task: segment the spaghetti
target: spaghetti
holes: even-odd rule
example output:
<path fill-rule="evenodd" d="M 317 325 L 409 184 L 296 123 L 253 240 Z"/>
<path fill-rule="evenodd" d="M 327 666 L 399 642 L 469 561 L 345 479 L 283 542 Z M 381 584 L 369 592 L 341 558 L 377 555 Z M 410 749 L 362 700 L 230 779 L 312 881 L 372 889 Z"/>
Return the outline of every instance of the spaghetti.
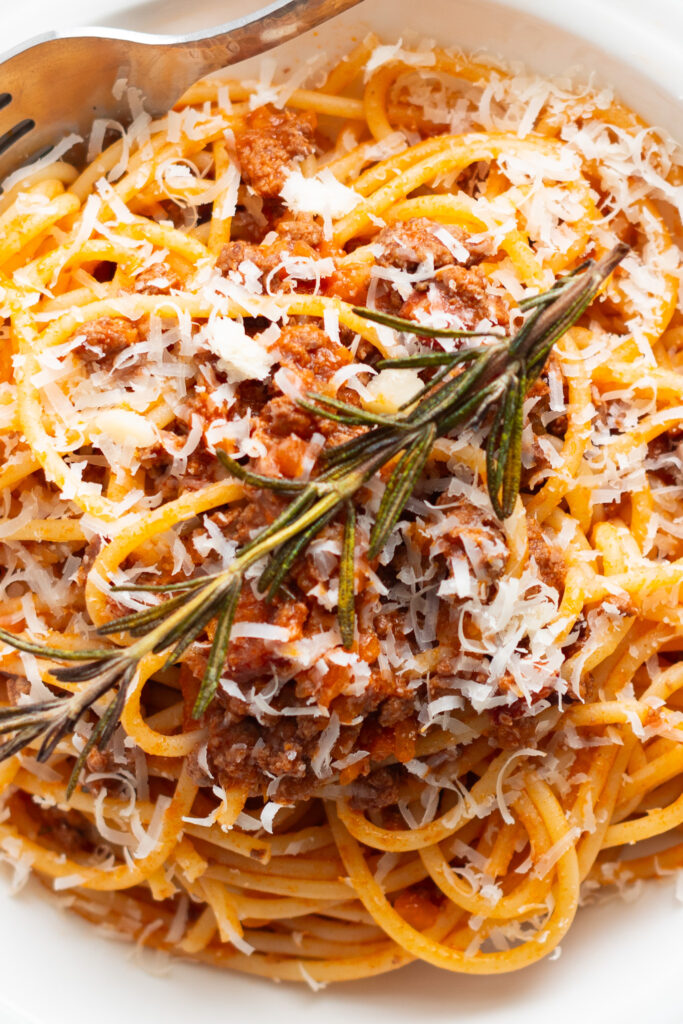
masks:
<path fill-rule="evenodd" d="M 534 963 L 560 944 L 583 898 L 683 867 L 683 789 L 681 448 L 683 319 L 678 307 L 681 157 L 675 145 L 603 92 L 581 91 L 447 51 L 404 51 L 367 37 L 315 89 L 214 77 L 196 84 L 164 118 L 149 119 L 131 90 L 131 126 L 94 125 L 84 170 L 61 160 L 13 175 L 0 200 L 0 280 L 5 327 L 0 359 L 1 628 L 29 641 L 26 650 L 0 647 L 3 705 L 20 708 L 80 690 L 82 683 L 58 682 L 30 643 L 72 653 L 102 645 L 95 632 L 116 616 L 153 610 L 163 597 L 139 587 L 183 583 L 220 570 L 283 510 L 281 496 L 226 476 L 217 449 L 282 481 L 310 478 L 323 453 L 358 436 L 346 423 L 300 404 L 311 389 L 382 418 L 411 402 L 433 371 L 378 366 L 383 359 L 466 350 L 520 326 L 535 297 L 621 241 L 631 250 L 585 315 L 561 338 L 524 402 L 521 492 L 509 517 L 497 519 L 487 491 L 486 423 L 474 422 L 437 440 L 393 533 L 378 557 L 367 557 L 380 480 L 369 480 L 354 500 L 356 631 L 345 646 L 336 621 L 344 526 L 333 518 L 292 568 L 285 589 L 268 602 L 258 588 L 258 566 L 247 572 L 218 689 L 202 717 L 192 715 L 217 625 L 205 620 L 174 666 L 153 650 L 141 660 L 108 748 L 87 744 L 105 720 L 98 701 L 42 764 L 36 737 L 0 765 L 0 852 L 22 877 L 28 867 L 85 918 L 138 942 L 213 964 L 313 985 L 379 974 L 418 959 L 455 972 L 498 973 Z M 359 305 L 424 328 L 399 331 L 358 314 Z M 79 786 L 68 796 L 68 778 L 86 748 Z M 658 853 L 622 850 L 660 836 Z M 432 327 L 484 336 L 434 338 Z"/>

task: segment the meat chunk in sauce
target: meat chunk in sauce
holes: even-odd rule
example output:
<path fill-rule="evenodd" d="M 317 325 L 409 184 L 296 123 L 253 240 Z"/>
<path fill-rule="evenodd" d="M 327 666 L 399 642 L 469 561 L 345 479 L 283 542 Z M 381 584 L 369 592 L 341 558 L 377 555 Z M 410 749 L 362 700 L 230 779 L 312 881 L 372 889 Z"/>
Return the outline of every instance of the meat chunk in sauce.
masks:
<path fill-rule="evenodd" d="M 548 377 L 549 369 L 552 365 L 554 358 L 551 354 L 549 361 L 541 375 L 537 378 L 531 388 L 527 390 L 526 401 L 533 400 L 530 410 L 529 418 L 534 434 L 539 435 L 548 433 L 558 438 L 563 438 L 567 432 L 568 420 L 566 413 L 556 413 L 551 410 L 550 388 Z"/>
<path fill-rule="evenodd" d="M 541 578 L 547 585 L 555 589 L 561 594 L 564 589 L 566 574 L 566 566 L 564 558 L 558 548 L 547 541 L 536 519 L 531 516 L 527 516 L 527 532 L 530 557 L 534 558 Z"/>
<path fill-rule="evenodd" d="M 324 331 L 312 324 L 295 324 L 284 327 L 277 344 L 283 365 L 293 366 L 312 386 L 327 383 L 335 372 L 352 361 L 351 353 L 342 344 L 332 341 Z"/>
<path fill-rule="evenodd" d="M 258 269 L 261 288 L 266 292 L 283 291 L 290 291 L 297 287 L 312 287 L 312 282 L 305 281 L 299 282 L 289 276 L 292 269 L 296 270 L 296 262 L 303 260 L 316 260 L 319 254 L 305 241 L 296 239 L 282 238 L 269 245 L 256 245 L 242 241 L 233 241 L 225 244 L 215 265 L 224 276 L 237 276 L 242 282 L 249 277 L 249 267 L 243 264 L 252 264 Z"/>
<path fill-rule="evenodd" d="M 666 485 L 676 487 L 683 486 L 683 430 L 679 427 L 674 427 L 654 438 L 648 445 L 648 470 Z"/>
<path fill-rule="evenodd" d="M 290 449 L 301 442 L 299 456 L 303 455 L 306 444 L 316 432 L 330 444 L 339 444 L 361 432 L 365 428 L 336 423 L 326 417 L 318 417 L 303 411 L 290 396 L 278 395 L 262 408 L 254 433 L 279 461 L 283 453 L 288 465 L 293 465 Z M 353 356 L 344 345 L 329 338 L 325 332 L 312 323 L 288 324 L 282 331 L 277 346 L 281 365 L 294 371 L 303 390 L 329 392 L 331 380 L 336 371 L 352 362 Z M 357 394 L 342 387 L 332 389 L 340 398 L 353 403 L 359 402 Z M 269 472 L 264 461 L 260 467 L 260 472 Z M 298 472 L 284 472 L 288 476 L 297 476 Z"/>
<path fill-rule="evenodd" d="M 400 789 L 398 772 L 397 768 L 386 767 L 377 769 L 364 778 L 355 780 L 351 786 L 351 805 L 354 809 L 363 811 L 386 807 L 396 803 L 400 797 Z"/>
<path fill-rule="evenodd" d="M 314 421 L 311 415 L 301 408 L 293 403 L 289 397 L 283 395 L 274 397 L 263 409 L 262 419 L 272 437 L 284 438 L 295 435 L 309 441 L 314 428 Z"/>
<path fill-rule="evenodd" d="M 28 680 L 23 677 L 14 675 L 7 673 L 0 673 L 0 687 L 4 686 L 6 688 L 7 698 L 14 707 L 20 703 L 20 699 L 30 693 L 31 686 Z"/>
<path fill-rule="evenodd" d="M 173 289 L 179 288 L 181 284 L 180 278 L 166 262 L 162 261 L 147 268 L 135 278 L 135 291 L 142 294 L 155 295 L 167 294 Z"/>
<path fill-rule="evenodd" d="M 284 215 L 275 225 L 275 229 L 282 238 L 294 242 L 305 242 L 314 249 L 320 249 L 324 241 L 324 226 L 309 213 L 298 213 Z"/>
<path fill-rule="evenodd" d="M 112 359 L 121 352 L 139 341 L 139 332 L 136 324 L 121 317 L 102 317 L 85 324 L 74 334 L 79 343 L 73 352 L 85 363 L 97 362 L 103 359 Z"/>
<path fill-rule="evenodd" d="M 241 503 L 235 503 L 210 513 L 206 518 L 220 528 L 221 532 L 235 542 L 238 547 L 249 541 L 256 532 L 273 522 L 283 509 L 283 498 L 270 490 L 264 490 L 259 496 L 259 501 L 248 500 Z"/>
<path fill-rule="evenodd" d="M 432 260 L 435 270 L 454 263 L 470 266 L 493 252 L 490 240 L 476 241 L 457 225 L 441 225 L 426 218 L 414 218 L 407 221 L 382 229 L 373 241 L 384 249 L 377 261 L 380 265 L 413 271 L 420 264 Z"/>
<path fill-rule="evenodd" d="M 316 115 L 307 111 L 280 110 L 268 105 L 256 109 L 246 118 L 246 129 L 238 135 L 236 142 L 237 153 L 241 168 L 243 181 L 263 197 L 274 197 L 279 195 L 290 170 L 294 167 L 296 162 L 315 152 Z"/>
<path fill-rule="evenodd" d="M 46 845 L 60 852 L 69 855 L 91 853 L 101 844 L 101 838 L 96 829 L 85 817 L 75 810 L 62 810 L 56 807 L 44 807 L 39 810 L 39 836 Z M 31 807 L 31 812 L 36 814 L 37 810 Z"/>
<path fill-rule="evenodd" d="M 437 505 L 443 512 L 446 517 L 447 528 L 437 542 L 438 548 L 448 556 L 459 553 L 465 554 L 477 575 L 494 579 L 499 577 L 503 573 L 509 552 L 504 532 L 498 522 L 491 513 L 475 505 L 463 496 L 450 496 L 444 493 L 437 501 Z"/>
<path fill-rule="evenodd" d="M 469 268 L 458 265 L 450 265 L 437 270 L 433 280 L 427 284 L 416 286 L 412 294 L 404 303 L 400 310 L 400 316 L 409 319 L 419 321 L 435 314 L 446 314 L 460 329 L 471 330 L 478 328 L 484 320 L 504 327 L 509 321 L 509 313 L 505 299 L 493 293 L 487 278 L 478 267 Z"/>

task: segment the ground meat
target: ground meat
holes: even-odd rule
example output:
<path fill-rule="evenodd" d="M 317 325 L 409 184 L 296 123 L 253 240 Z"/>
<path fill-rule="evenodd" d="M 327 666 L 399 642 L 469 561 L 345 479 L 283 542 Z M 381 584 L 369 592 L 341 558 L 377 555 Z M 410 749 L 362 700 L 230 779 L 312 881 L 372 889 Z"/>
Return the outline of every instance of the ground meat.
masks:
<path fill-rule="evenodd" d="M 274 197 L 279 195 L 289 172 L 297 160 L 315 152 L 316 115 L 311 112 L 280 109 L 267 105 L 258 108 L 247 116 L 245 130 L 236 137 L 237 155 L 242 170 L 242 181 L 264 197 Z"/>
<path fill-rule="evenodd" d="M 441 508 L 448 518 L 448 528 L 439 539 L 440 550 L 448 556 L 464 552 L 478 576 L 496 579 L 503 573 L 509 552 L 504 532 L 492 513 L 475 505 L 463 496 L 452 496 L 443 493 L 437 501 L 437 506 Z"/>
<path fill-rule="evenodd" d="M 394 645 L 416 643 L 403 614 L 394 623 L 372 596 L 372 611 L 362 616 L 363 590 L 359 583 L 356 600 L 360 625 L 367 635 L 354 650 L 367 665 L 362 669 L 339 648 L 321 657 L 310 668 L 294 670 L 290 657 L 271 642 L 255 637 L 233 636 L 224 672 L 231 681 L 230 694 L 220 687 L 201 723 L 208 731 L 208 765 L 223 786 L 244 785 L 250 796 L 282 800 L 307 798 L 331 778 L 350 787 L 356 807 L 388 808 L 414 780 L 398 765 L 386 767 L 389 760 L 405 762 L 415 756 L 419 709 L 426 696 L 399 673 L 380 671 L 381 637 L 391 631 Z M 328 604 L 330 584 L 335 584 L 342 523 L 335 519 L 318 538 L 326 556 L 307 554 L 295 563 L 286 583 L 286 593 L 269 604 L 248 580 L 240 598 L 235 621 L 285 626 L 294 643 L 312 641 L 336 627 L 334 611 Z M 505 304 L 490 294 L 488 281 L 477 267 L 454 264 L 450 247 L 432 233 L 429 221 L 418 220 L 380 234 L 386 251 L 381 259 L 407 270 L 431 257 L 435 268 L 434 281 L 404 304 L 407 310 L 436 294 L 471 327 L 483 319 L 506 322 Z M 270 379 L 264 382 L 244 382 L 237 387 L 235 413 L 251 415 L 251 437 L 264 445 L 266 455 L 250 461 L 254 469 L 272 476 L 299 477 L 314 434 L 321 432 L 328 442 L 347 429 L 303 410 Z M 459 496 L 442 495 L 437 502 L 448 523 L 438 539 L 439 572 L 446 574 L 449 556 L 467 556 L 479 577 L 492 581 L 503 573 L 508 553 L 503 530 L 493 515 Z M 263 285 L 275 289 L 284 285 L 283 256 L 319 257 L 326 244 L 315 218 L 288 216 L 270 221 L 278 239 L 260 247 L 243 240 L 232 241 L 222 249 L 217 265 L 222 274 L 249 276 L 242 266 L 247 261 L 257 266 Z M 303 390 L 332 393 L 332 375 L 360 357 L 308 319 L 292 317 L 283 327 L 275 348 L 279 366 L 293 370 Z M 209 513 L 225 538 L 241 546 L 279 515 L 288 499 L 267 490 L 249 491 L 241 503 Z M 181 680 L 185 718 L 189 723 L 216 623 L 208 624 L 204 641 L 186 653 Z M 330 773 L 314 771 L 322 735 L 335 715 L 340 727 L 329 755 Z M 368 753 L 346 769 L 333 765 L 358 749 Z M 451 692 L 458 652 L 453 650 L 453 672 L 440 678 L 444 693 Z M 454 244 L 467 246 L 467 236 L 455 229 L 448 232 Z M 438 635 L 449 629 L 447 602 L 443 602 L 444 625 L 439 618 Z M 357 395 L 342 388 L 338 392 L 345 400 L 359 402 Z M 485 254 L 471 246 L 468 265 Z M 425 530 L 425 558 L 435 542 Z M 398 572 L 396 564 L 377 568 L 380 574 Z M 193 548 L 191 530 L 205 530 L 189 523 L 189 549 Z"/>
<path fill-rule="evenodd" d="M 401 642 L 406 633 L 406 621 L 396 613 L 386 613 L 369 598 L 371 611 L 364 615 L 362 590 L 355 600 L 364 632 L 355 650 L 368 666 L 362 687 L 357 688 L 358 666 L 337 648 L 324 654 L 315 664 L 288 677 L 286 663 L 278 664 L 279 655 L 260 640 L 236 639 L 228 655 L 228 673 L 241 690 L 230 697 L 220 689 L 204 720 L 209 735 L 208 754 L 210 766 L 223 785 L 244 785 L 250 795 L 286 801 L 304 799 L 317 792 L 330 777 L 349 787 L 354 806 L 363 809 L 389 807 L 415 781 L 397 765 L 387 765 L 387 760 L 405 763 L 414 757 L 419 727 L 418 713 L 426 694 L 400 673 L 385 673 L 380 668 L 381 639 Z M 280 604 L 266 605 L 247 588 L 238 608 L 237 621 L 247 618 L 265 622 L 283 622 L 305 641 L 333 627 L 334 613 L 325 609 L 314 594 L 337 576 L 334 564 L 320 565 L 310 553 L 296 563 L 287 582 L 288 592 Z M 437 505 L 448 519 L 446 529 L 438 534 L 441 556 L 465 555 L 480 578 L 491 581 L 503 572 L 508 552 L 502 527 L 492 515 L 460 496 L 441 495 Z M 247 540 L 255 529 L 274 517 L 281 500 L 264 492 L 262 498 L 273 506 L 266 516 L 259 501 L 217 513 L 224 535 Z M 436 630 L 443 643 L 452 642 L 430 674 L 429 699 L 454 693 L 454 679 L 462 680 L 462 661 L 455 634 L 448 642 L 448 620 Z M 335 715 L 340 727 L 329 755 L 330 775 L 319 776 L 313 768 L 323 733 Z M 338 549 L 342 526 L 336 521 L 326 527 L 319 540 L 330 550 Z M 513 742 L 517 725 L 514 709 L 509 720 L 500 718 L 501 742 Z M 256 720 L 252 704 L 255 695 L 269 690 L 268 702 L 274 713 L 263 707 Z M 346 769 L 333 766 L 358 749 L 367 754 Z M 488 682 L 487 665 L 482 661 L 481 670 L 470 673 L 473 682 Z M 425 531 L 417 546 L 424 542 L 423 556 L 433 552 L 434 539 Z M 201 677 L 203 664 L 192 664 L 192 674 Z M 285 405 L 281 410 L 284 426 L 290 413 Z M 285 679 L 273 693 L 273 679 Z M 310 714 L 314 706 L 329 711 Z M 291 715 L 297 707 L 309 713 Z M 293 624 L 281 616 L 294 615 Z M 276 713 L 289 708 L 289 715 Z M 195 689 L 187 697 L 194 701 Z"/>
<path fill-rule="evenodd" d="M 74 336 L 80 342 L 73 352 L 83 361 L 89 364 L 103 359 L 110 360 L 127 348 L 137 343 L 140 339 L 137 324 L 119 317 L 103 317 L 86 323 L 78 329 Z"/>
<path fill-rule="evenodd" d="M 510 707 L 500 708 L 494 708 L 490 713 L 493 727 L 492 736 L 494 743 L 502 749 L 517 750 L 535 745 L 537 722 L 528 712 L 528 705 L 525 700 L 520 700 Z M 544 690 L 533 696 L 535 701 L 542 699 L 546 695 Z"/>
<path fill-rule="evenodd" d="M 332 446 L 342 443 L 363 432 L 364 427 L 339 424 L 332 420 L 305 413 L 293 402 L 285 396 L 275 399 L 264 408 L 262 416 L 254 427 L 252 436 L 265 445 L 266 453 L 255 460 L 254 469 L 264 475 L 297 479 L 306 469 L 310 470 L 311 464 L 321 440 Z M 312 436 L 315 431 L 320 436 L 316 439 Z M 316 440 L 316 446 L 311 448 L 312 440 Z M 288 425 L 291 429 L 285 432 Z"/>
<path fill-rule="evenodd" d="M 96 829 L 78 812 L 73 810 L 63 811 L 55 807 L 41 808 L 38 812 L 34 805 L 30 813 L 39 815 L 38 835 L 41 839 L 60 852 L 69 855 L 80 853 L 92 853 L 102 842 Z"/>
<path fill-rule="evenodd" d="M 305 703 L 313 700 L 328 708 L 345 691 L 352 687 L 354 678 L 353 673 L 347 664 L 339 664 L 326 654 L 313 668 L 300 671 L 295 680 L 295 697 Z M 378 707 L 386 695 L 387 689 L 382 683 L 381 679 L 372 678 L 359 695 L 344 699 L 336 707 L 343 721 L 351 721 L 359 715 L 364 718 Z M 294 576 L 300 589 L 305 593 L 318 582 L 323 581 L 324 577 L 316 571 L 315 563 L 307 560 L 295 569 Z M 350 708 L 346 705 L 349 699 L 355 701 L 360 700 L 361 704 Z M 340 533 L 340 528 L 336 528 L 338 538 Z M 330 537 L 329 531 L 325 536 Z"/>
<path fill-rule="evenodd" d="M 95 535 L 87 544 L 83 550 L 82 555 L 82 559 L 75 577 L 74 578 L 74 584 L 79 588 L 85 587 L 88 575 L 101 548 L 103 543 L 102 539 L 99 535 Z"/>
<path fill-rule="evenodd" d="M 365 777 L 354 781 L 351 785 L 351 794 L 350 803 L 354 809 L 362 811 L 371 810 L 388 806 L 396 803 L 400 797 L 400 774 L 403 770 L 398 766 L 390 766 L 376 769 Z"/>
<path fill-rule="evenodd" d="M 259 245 L 244 241 L 233 241 L 224 245 L 216 262 L 217 269 L 225 276 L 239 271 L 240 265 L 245 261 L 254 263 L 262 272 L 270 272 L 277 264 L 278 258 L 269 258 L 270 254 L 268 247 L 263 247 Z"/>
<path fill-rule="evenodd" d="M 418 265 L 431 257 L 435 269 L 454 264 L 454 259 L 461 263 L 460 255 L 468 256 L 464 263 L 469 266 L 486 256 L 491 255 L 493 250 L 490 240 L 473 241 L 471 236 L 457 225 L 441 225 L 426 218 L 415 218 L 380 230 L 374 241 L 383 247 L 383 252 L 377 261 L 380 265 L 397 267 L 404 270 L 414 271 Z"/>
<path fill-rule="evenodd" d="M 237 607 L 236 622 L 247 622 L 268 623 L 288 630 L 291 642 L 296 642 L 303 635 L 303 627 L 308 615 L 308 608 L 306 603 L 276 598 L 272 603 L 256 596 L 250 587 L 244 587 Z M 271 644 L 260 638 L 232 638 L 226 660 L 226 671 L 237 679 L 251 677 L 273 663 L 273 658 Z M 209 636 L 213 636 L 215 625 L 208 628 Z"/>
<path fill-rule="evenodd" d="M 120 766 L 115 761 L 113 752 L 110 747 L 102 751 L 96 746 L 89 751 L 85 764 L 88 772 L 95 773 L 105 773 L 115 772 Z"/>
<path fill-rule="evenodd" d="M 208 758 L 213 771 L 232 780 L 239 778 L 241 783 L 249 785 L 250 793 L 257 796 L 261 789 L 264 776 L 285 776 L 290 781 L 300 781 L 306 776 L 307 767 L 303 754 L 303 745 L 294 722 L 286 721 L 276 730 L 269 730 L 267 743 L 261 742 L 263 730 L 252 720 L 243 720 L 217 732 L 210 727 L 213 719 L 209 718 Z"/>
<path fill-rule="evenodd" d="M 413 709 L 412 702 L 408 702 L 404 696 L 393 696 L 386 699 L 382 705 L 378 720 L 381 727 L 388 727 L 395 726 L 413 716 Z"/>
<path fill-rule="evenodd" d="M 568 422 L 566 414 L 552 413 L 554 418 L 550 419 L 547 414 L 551 412 L 550 407 L 550 390 L 545 370 L 534 382 L 532 386 L 527 392 L 526 399 L 536 399 L 530 411 L 529 418 L 534 434 L 541 435 L 547 432 L 558 438 L 564 438 L 567 430 Z"/>
<path fill-rule="evenodd" d="M 311 439 L 316 427 L 316 417 L 302 409 L 287 396 L 281 395 L 274 398 L 264 406 L 254 430 L 254 435 L 265 447 L 265 454 L 258 459 L 256 465 L 258 472 L 268 475 L 295 478 L 302 474 Z"/>
<path fill-rule="evenodd" d="M 203 443 L 188 457 L 184 472 L 178 475 L 172 474 L 173 458 L 160 442 L 146 451 L 140 461 L 155 492 L 161 494 L 163 501 L 173 500 L 183 491 L 199 489 L 224 474 L 213 452 L 209 451 Z M 173 443 L 177 443 L 177 436 L 172 436 Z"/>
<path fill-rule="evenodd" d="M 648 470 L 657 476 L 665 485 L 679 487 L 683 485 L 683 428 L 674 427 L 654 438 L 648 445 Z"/>
<path fill-rule="evenodd" d="M 260 281 L 262 289 L 267 292 L 300 290 L 309 291 L 315 286 L 315 280 L 298 280 L 290 276 L 286 266 L 287 260 L 316 260 L 319 254 L 305 241 L 285 238 L 268 245 L 256 245 L 242 241 L 233 241 L 225 244 L 215 265 L 224 276 L 237 275 L 243 281 L 247 275 L 241 267 L 245 262 L 254 264 L 260 272 Z"/>
<path fill-rule="evenodd" d="M 8 699 L 11 705 L 15 706 L 19 704 L 20 698 L 30 693 L 31 687 L 29 681 L 24 677 L 2 672 L 0 675 L 0 683 L 5 684 Z"/>
<path fill-rule="evenodd" d="M 566 565 L 561 553 L 556 546 L 552 545 L 546 540 L 540 527 L 535 518 L 527 515 L 527 531 L 530 556 L 535 559 L 541 578 L 547 585 L 555 589 L 561 594 L 563 593 L 566 574 Z"/>
<path fill-rule="evenodd" d="M 433 281 L 428 284 L 416 286 L 412 294 L 402 305 L 399 315 L 405 318 L 419 321 L 430 315 L 441 313 L 455 318 L 464 330 L 475 330 L 484 319 L 496 325 L 505 326 L 509 323 L 509 311 L 504 298 L 492 293 L 488 280 L 479 268 L 468 268 L 457 265 L 450 265 L 437 270 Z"/>
<path fill-rule="evenodd" d="M 124 753 L 125 761 L 121 764 L 121 760 L 116 758 L 112 749 L 108 747 L 102 750 L 95 746 L 87 755 L 85 766 L 87 773 L 98 773 L 115 774 L 124 771 L 134 774 L 135 768 L 135 758 L 133 750 L 127 748 Z M 125 787 L 124 782 L 118 782 L 112 778 L 97 780 L 87 782 L 86 789 L 97 792 L 102 788 L 115 793 L 122 791 Z"/>
<path fill-rule="evenodd" d="M 247 380 L 238 384 L 236 390 L 235 415 L 240 418 L 247 414 L 259 414 L 273 394 L 274 388 L 265 382 L 254 380 Z"/>
<path fill-rule="evenodd" d="M 245 198 L 245 205 L 239 205 L 231 221 L 230 237 L 234 240 L 241 240 L 256 244 L 261 243 L 268 234 L 275 229 L 276 222 L 283 216 L 285 208 L 283 200 L 279 197 L 271 198 L 264 198 L 250 191 Z"/>
<path fill-rule="evenodd" d="M 352 361 L 351 353 L 342 345 L 331 340 L 323 330 L 312 324 L 290 324 L 283 329 L 277 345 L 282 365 L 294 367 L 300 376 L 314 384 L 322 382 L 327 383 L 335 372 Z"/>
<path fill-rule="evenodd" d="M 277 596 L 272 602 L 254 594 L 252 587 L 246 586 L 242 590 L 236 613 L 236 622 L 253 622 L 272 625 L 287 630 L 291 641 L 295 643 L 302 637 L 309 612 L 308 606 L 302 601 L 284 600 Z M 263 675 L 269 667 L 278 665 L 278 657 L 273 652 L 272 643 L 258 637 L 240 637 L 232 636 L 225 664 L 225 672 L 232 679 L 242 684 L 253 686 L 258 690 L 269 686 L 270 678 Z M 228 725 L 245 714 L 246 708 L 242 701 L 238 701 L 238 706 L 233 705 L 236 698 L 220 694 L 217 703 L 221 716 L 227 714 Z M 192 657 L 188 664 L 195 676 L 200 679 L 205 673 L 208 647 L 194 650 Z M 187 700 L 186 712 L 191 712 L 195 695 L 186 684 Z M 216 623 L 210 623 L 206 630 L 209 641 L 214 639 Z"/>
<path fill-rule="evenodd" d="M 140 273 L 135 279 L 135 291 L 142 294 L 155 295 L 167 294 L 173 289 L 181 287 L 181 281 L 179 277 L 165 261 L 155 264 Z"/>
<path fill-rule="evenodd" d="M 235 503 L 204 516 L 219 527 L 225 536 L 240 546 L 247 542 L 255 532 L 272 523 L 284 508 L 284 499 L 270 490 L 260 490 L 257 495 L 253 492 L 240 504 Z M 199 532 L 204 532 L 203 527 Z"/>
<path fill-rule="evenodd" d="M 329 695 L 326 704 L 343 689 L 349 681 L 348 670 L 342 671 L 339 666 L 333 665 L 325 674 L 324 682 L 316 672 L 311 683 L 310 673 L 304 672 L 300 674 L 297 683 L 297 693 L 301 696 L 319 695 L 324 691 Z M 325 585 L 329 580 L 331 573 L 323 571 L 320 565 L 314 558 L 304 557 L 294 564 L 291 576 L 303 595 L 308 595 L 321 585 Z M 341 544 L 342 530 L 341 523 L 333 522 L 325 527 L 319 535 L 321 541 L 336 546 Z M 335 572 L 339 562 L 335 560 Z M 337 685 L 338 680 L 342 681 Z"/>
<path fill-rule="evenodd" d="M 209 735 L 208 750 L 209 763 L 214 773 L 224 777 L 227 784 L 245 784 L 252 796 L 263 795 L 273 777 L 278 777 L 278 800 L 305 798 L 317 789 L 322 781 L 312 767 L 323 733 L 331 719 L 323 715 L 286 716 L 262 714 L 258 724 L 248 714 L 247 703 L 219 691 L 204 720 Z M 368 758 L 352 766 L 345 776 L 346 782 L 392 756 L 404 762 L 414 756 L 417 723 L 414 710 L 414 693 L 398 680 L 384 680 L 374 673 L 361 694 L 345 693 L 353 684 L 353 673 L 347 664 L 340 664 L 326 654 L 324 673 L 314 668 L 302 671 L 269 701 L 273 708 L 310 708 L 313 700 L 337 716 L 341 728 L 330 754 L 330 760 L 343 759 L 356 748 L 368 751 Z M 229 660 L 232 678 L 243 679 L 258 665 L 259 651 L 254 651 L 237 667 Z M 313 614 L 294 627 L 308 637 L 314 635 L 331 622 Z M 249 681 L 248 689 L 258 692 L 271 686 L 270 677 L 257 676 Z M 374 782 L 378 784 L 384 778 L 380 774 Z M 308 605 L 297 602 L 304 611 Z"/>
<path fill-rule="evenodd" d="M 309 213 L 288 214 L 276 223 L 275 230 L 284 238 L 292 242 L 305 242 L 314 249 L 320 249 L 324 241 L 324 229 L 322 224 Z"/>
<path fill-rule="evenodd" d="M 263 422 L 267 425 L 269 432 L 272 436 L 284 438 L 295 434 L 308 441 L 315 427 L 314 417 L 294 403 L 288 396 L 280 395 L 272 399 L 264 406 L 261 414 Z"/>
<path fill-rule="evenodd" d="M 452 647 L 442 643 L 439 649 L 439 657 L 431 670 L 429 691 L 431 699 L 451 694 L 458 688 L 461 681 L 466 678 L 469 682 L 484 684 L 488 682 L 488 676 L 484 662 L 481 671 L 471 669 L 463 670 L 462 665 L 462 654 L 456 640 L 456 646 Z"/>

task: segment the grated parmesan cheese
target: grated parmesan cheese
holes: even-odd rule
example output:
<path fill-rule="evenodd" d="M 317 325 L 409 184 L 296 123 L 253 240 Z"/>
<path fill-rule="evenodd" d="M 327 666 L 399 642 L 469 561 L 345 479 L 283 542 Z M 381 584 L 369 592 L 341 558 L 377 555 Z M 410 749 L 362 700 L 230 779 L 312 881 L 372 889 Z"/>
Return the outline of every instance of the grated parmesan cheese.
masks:
<path fill-rule="evenodd" d="M 313 177 L 305 178 L 299 169 L 291 170 L 280 193 L 289 209 L 296 213 L 315 213 L 323 218 L 326 238 L 332 235 L 332 220 L 349 213 L 362 201 L 362 197 L 353 188 L 343 185 L 330 170 L 323 168 Z"/>
<path fill-rule="evenodd" d="M 228 376 L 229 381 L 234 382 L 252 379 L 263 380 L 267 377 L 274 362 L 274 358 L 263 345 L 246 334 L 243 324 L 227 317 L 215 316 L 209 322 L 197 335 L 197 342 L 206 346 L 218 359 L 218 365 Z"/>

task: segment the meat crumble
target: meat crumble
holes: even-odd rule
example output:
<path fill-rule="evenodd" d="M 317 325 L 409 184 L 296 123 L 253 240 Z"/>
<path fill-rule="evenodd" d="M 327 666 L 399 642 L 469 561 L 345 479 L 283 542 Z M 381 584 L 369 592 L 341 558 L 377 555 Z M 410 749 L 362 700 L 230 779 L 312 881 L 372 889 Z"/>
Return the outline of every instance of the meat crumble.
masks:
<path fill-rule="evenodd" d="M 492 255 L 492 245 L 489 239 L 475 239 L 459 226 L 437 224 L 421 216 L 384 228 L 378 233 L 373 242 L 383 250 L 377 261 L 382 265 L 412 271 L 429 260 L 436 270 L 452 264 L 455 260 L 469 267 Z"/>
<path fill-rule="evenodd" d="M 313 112 L 281 110 L 268 105 L 260 107 L 248 115 L 246 129 L 237 136 L 237 153 L 240 164 L 243 181 L 263 197 L 275 197 L 279 195 L 289 172 L 298 161 L 315 152 L 316 116 Z"/>
<path fill-rule="evenodd" d="M 111 362 L 118 354 L 139 341 L 140 337 L 137 325 L 121 317 L 103 317 L 84 324 L 75 334 L 78 344 L 74 351 L 76 356 L 87 364 L 104 361 Z"/>

